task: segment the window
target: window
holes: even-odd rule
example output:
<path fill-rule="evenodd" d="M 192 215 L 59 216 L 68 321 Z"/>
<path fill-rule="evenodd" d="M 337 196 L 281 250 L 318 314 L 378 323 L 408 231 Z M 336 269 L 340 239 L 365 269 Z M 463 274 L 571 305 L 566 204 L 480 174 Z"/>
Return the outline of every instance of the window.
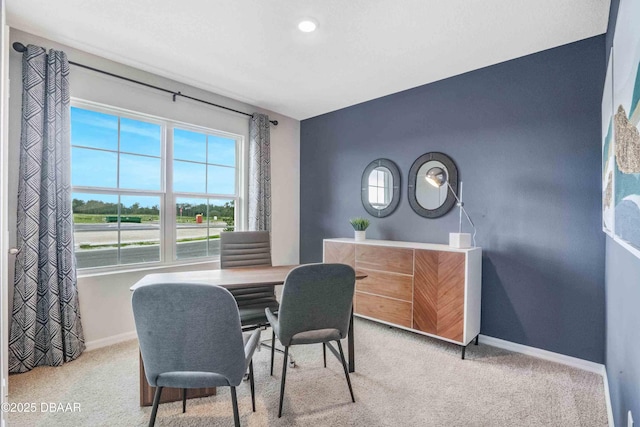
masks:
<path fill-rule="evenodd" d="M 369 178 L 369 202 L 375 209 L 382 209 L 388 206 L 390 202 L 392 186 L 390 182 L 392 178 L 391 174 L 377 168 L 370 173 Z"/>
<path fill-rule="evenodd" d="M 236 221 L 236 208 L 239 204 L 239 155 L 242 137 L 134 114 L 124 113 L 115 109 L 101 108 L 75 103 L 71 110 L 72 173 L 74 230 L 78 268 L 93 268 L 131 264 L 168 262 L 193 258 L 212 257 L 219 255 L 219 233 L 223 230 L 234 230 Z"/>

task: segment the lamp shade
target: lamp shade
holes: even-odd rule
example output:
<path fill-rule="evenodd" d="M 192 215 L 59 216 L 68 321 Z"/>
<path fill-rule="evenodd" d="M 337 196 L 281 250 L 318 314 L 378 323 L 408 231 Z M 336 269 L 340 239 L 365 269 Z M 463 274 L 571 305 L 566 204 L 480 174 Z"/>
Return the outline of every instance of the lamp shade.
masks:
<path fill-rule="evenodd" d="M 440 187 L 446 183 L 447 177 L 446 172 L 442 168 L 438 167 L 432 167 L 427 173 L 425 177 L 426 181 L 430 184 L 435 187 Z"/>

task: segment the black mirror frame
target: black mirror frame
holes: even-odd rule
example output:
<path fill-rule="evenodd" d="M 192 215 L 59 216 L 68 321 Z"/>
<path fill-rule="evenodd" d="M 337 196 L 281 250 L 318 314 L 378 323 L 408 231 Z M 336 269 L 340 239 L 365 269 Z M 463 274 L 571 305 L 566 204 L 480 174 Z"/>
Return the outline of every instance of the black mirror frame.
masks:
<path fill-rule="evenodd" d="M 432 210 L 424 208 L 418 203 L 416 195 L 416 181 L 418 172 L 423 164 L 429 161 L 440 161 L 447 169 L 448 181 L 453 191 L 457 194 L 458 190 L 458 169 L 452 158 L 445 154 L 437 152 L 429 152 L 417 158 L 414 162 L 409 171 L 408 184 L 408 197 L 410 206 L 418 215 L 428 218 L 438 218 L 443 216 L 451 210 L 456 203 L 456 199 L 449 189 L 447 192 L 447 197 L 441 206 Z"/>
<path fill-rule="evenodd" d="M 388 159 L 376 159 L 369 164 L 365 169 L 362 176 L 361 185 L 361 198 L 363 206 L 370 215 L 380 218 L 386 217 L 392 214 L 399 204 L 401 195 L 401 180 L 400 171 L 397 165 L 392 161 Z M 393 179 L 392 197 L 388 206 L 383 209 L 375 209 L 369 202 L 368 192 L 369 188 L 368 182 L 370 173 L 377 167 L 385 167 L 391 172 Z"/>

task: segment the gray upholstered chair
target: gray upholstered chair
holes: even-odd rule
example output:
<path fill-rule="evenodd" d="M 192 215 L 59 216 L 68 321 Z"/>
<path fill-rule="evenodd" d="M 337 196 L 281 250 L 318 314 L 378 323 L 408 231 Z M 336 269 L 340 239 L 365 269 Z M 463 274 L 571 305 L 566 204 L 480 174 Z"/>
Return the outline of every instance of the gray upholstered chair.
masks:
<path fill-rule="evenodd" d="M 236 232 L 220 232 L 220 269 L 260 266 L 271 266 L 270 232 L 266 231 L 240 231 Z M 269 308 L 274 312 L 278 310 L 279 304 L 276 298 L 274 286 L 265 286 L 263 287 L 246 287 L 230 289 L 238 305 L 243 330 L 249 330 L 269 325 L 264 309 Z"/>
<path fill-rule="evenodd" d="M 163 387 L 183 388 L 183 413 L 186 409 L 186 388 L 231 386 L 231 393 L 235 425 L 240 426 L 235 386 L 240 384 L 248 367 L 251 390 L 252 406 L 255 412 L 255 400 L 252 357 L 259 340 L 259 330 L 243 337 L 237 305 L 230 292 L 221 287 L 198 284 L 173 284 L 169 283 L 144 286 L 135 290 L 132 297 L 133 311 L 147 382 L 156 388 L 149 425 L 154 425 Z"/>
<path fill-rule="evenodd" d="M 352 267 L 342 264 L 307 264 L 291 270 L 284 283 L 279 311 L 277 315 L 267 308 L 266 315 L 273 329 L 272 346 L 276 336 L 284 347 L 284 356 L 278 417 L 282 414 L 287 364 L 288 348 L 293 345 L 320 343 L 324 346 L 331 341 L 336 341 L 352 400 L 355 401 L 349 375 L 340 340 L 347 337 L 351 314 L 355 285 L 355 272 Z M 272 350 L 271 357 L 271 371 L 273 372 L 274 354 Z"/>

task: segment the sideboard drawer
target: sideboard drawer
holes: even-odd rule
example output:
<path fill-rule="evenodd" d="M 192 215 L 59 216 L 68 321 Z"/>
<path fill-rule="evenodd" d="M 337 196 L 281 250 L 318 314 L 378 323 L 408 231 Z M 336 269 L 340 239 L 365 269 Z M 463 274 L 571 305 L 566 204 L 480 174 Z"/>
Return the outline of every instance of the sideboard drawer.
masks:
<path fill-rule="evenodd" d="M 412 313 L 412 303 L 408 301 L 402 301 L 370 294 L 359 292 L 355 292 L 355 312 L 358 314 L 406 327 L 411 327 Z"/>
<path fill-rule="evenodd" d="M 413 275 L 413 249 L 401 248 L 396 248 L 380 246 L 357 244 L 355 250 L 355 254 L 356 268 L 364 268 L 409 275 Z"/>
<path fill-rule="evenodd" d="M 404 275 L 400 274 L 359 268 L 359 272 L 367 275 L 366 278 L 356 281 L 356 290 L 364 292 L 408 301 L 412 301 L 413 291 L 413 276 Z"/>

